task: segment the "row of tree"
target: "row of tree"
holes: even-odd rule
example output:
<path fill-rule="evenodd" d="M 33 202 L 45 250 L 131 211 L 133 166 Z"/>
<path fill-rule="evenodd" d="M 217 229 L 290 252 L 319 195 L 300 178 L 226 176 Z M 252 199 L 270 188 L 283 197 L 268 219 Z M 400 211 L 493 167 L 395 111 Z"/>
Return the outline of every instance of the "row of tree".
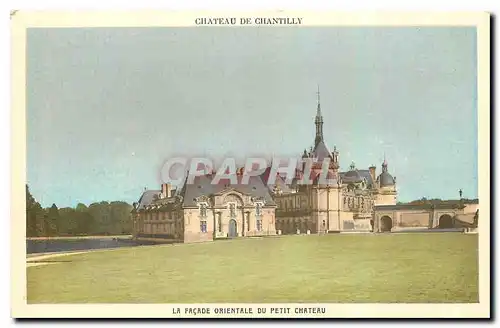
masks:
<path fill-rule="evenodd" d="M 130 234 L 132 230 L 132 225 L 130 219 L 130 212 L 133 207 L 129 204 L 121 201 L 92 203 L 88 206 L 81 203 L 74 208 L 69 207 L 59 208 L 54 204 L 48 208 L 43 208 L 34 198 L 31 194 L 26 184 L 26 225 L 28 237 L 47 236 L 70 236 L 93 235 L 109 235 Z"/>
<path fill-rule="evenodd" d="M 435 204 L 433 205 L 442 204 L 467 204 L 474 203 L 478 201 L 478 199 L 471 199 L 463 198 L 459 200 L 443 200 L 438 198 L 428 199 L 425 197 L 422 198 L 417 200 L 415 200 L 408 202 L 400 202 L 396 203 L 399 205 L 405 204 L 420 205 L 426 205 Z"/>

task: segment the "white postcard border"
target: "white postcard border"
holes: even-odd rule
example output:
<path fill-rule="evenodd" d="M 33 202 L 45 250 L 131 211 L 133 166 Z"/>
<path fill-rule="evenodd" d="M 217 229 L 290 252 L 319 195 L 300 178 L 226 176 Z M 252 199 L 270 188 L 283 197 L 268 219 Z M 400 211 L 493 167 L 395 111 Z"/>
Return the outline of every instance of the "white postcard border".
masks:
<path fill-rule="evenodd" d="M 319 317 L 338 318 L 431 318 L 490 317 L 490 102 L 490 17 L 488 13 L 448 13 L 424 12 L 420 13 L 398 12 L 333 12 L 273 11 L 223 12 L 205 11 L 175 12 L 143 10 L 141 11 L 47 12 L 18 11 L 11 15 L 12 53 L 12 101 L 11 214 L 11 316 L 18 318 L 69 318 L 73 317 L 112 318 L 249 318 L 253 317 L 268 318 Z M 25 217 L 26 149 L 26 115 L 25 111 L 26 59 L 26 29 L 34 27 L 103 27 L 194 26 L 194 18 L 209 17 L 303 17 L 303 26 L 469 26 L 477 28 L 478 88 L 478 178 L 481 217 L 479 227 L 479 303 L 475 304 L 293 304 L 130 304 L 81 304 L 75 305 L 53 304 L 26 304 L 26 267 L 25 220 L 19 218 Z M 272 308 L 290 308 L 292 313 L 296 307 L 326 308 L 326 313 L 317 315 L 271 314 Z M 266 314 L 242 315 L 235 314 L 219 315 L 214 314 L 215 308 L 267 308 Z M 185 308 L 211 308 L 212 314 L 184 314 Z M 173 314 L 174 308 L 181 308 L 181 315 Z"/>

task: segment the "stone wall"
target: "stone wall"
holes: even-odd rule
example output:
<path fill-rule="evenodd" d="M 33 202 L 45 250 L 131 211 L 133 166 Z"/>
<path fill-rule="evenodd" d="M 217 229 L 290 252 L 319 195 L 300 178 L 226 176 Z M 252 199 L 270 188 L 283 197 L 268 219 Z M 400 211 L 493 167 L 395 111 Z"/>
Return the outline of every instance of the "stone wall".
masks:
<path fill-rule="evenodd" d="M 199 208 L 190 208 L 184 210 L 184 241 L 187 242 L 207 241 L 219 238 L 229 238 L 231 220 L 235 220 L 237 237 L 254 236 L 261 236 L 276 235 L 276 224 L 275 220 L 274 207 L 263 207 L 260 217 L 256 215 L 256 211 L 254 207 L 248 207 L 238 208 L 235 212 L 235 216 L 231 216 L 231 212 L 229 208 L 224 207 L 220 208 L 207 209 L 207 216 L 204 221 L 201 216 Z M 202 227 L 201 222 L 206 222 L 206 232 L 202 232 Z M 258 221 L 262 222 L 259 231 Z"/>
<path fill-rule="evenodd" d="M 375 205 L 396 205 L 397 203 L 397 195 L 396 193 L 391 191 L 392 190 L 381 190 L 379 194 L 378 193 L 375 199 Z"/>
<path fill-rule="evenodd" d="M 212 211 L 207 210 L 207 217 L 202 219 L 200 215 L 200 210 L 197 208 L 189 208 L 184 210 L 184 233 L 183 235 L 185 243 L 197 242 L 213 240 L 214 224 L 214 215 Z M 201 221 L 206 222 L 206 232 L 201 232 Z"/>
<path fill-rule="evenodd" d="M 403 227 L 421 227 L 425 228 L 430 227 L 431 223 L 431 213 L 424 211 L 422 212 L 400 212 L 395 214 L 396 220 L 396 226 Z"/>
<path fill-rule="evenodd" d="M 306 216 L 300 216 L 280 217 L 276 219 L 276 230 L 280 230 L 282 234 L 297 234 L 297 230 L 299 230 L 301 234 L 306 233 L 308 229 L 312 233 L 317 233 L 317 226 L 315 221 L 309 216 L 305 215 Z"/>

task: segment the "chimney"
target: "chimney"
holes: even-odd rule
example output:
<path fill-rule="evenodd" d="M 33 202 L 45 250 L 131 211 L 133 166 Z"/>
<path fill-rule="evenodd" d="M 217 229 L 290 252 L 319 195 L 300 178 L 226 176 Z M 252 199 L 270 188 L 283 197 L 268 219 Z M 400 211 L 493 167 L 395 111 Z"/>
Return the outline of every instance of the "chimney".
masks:
<path fill-rule="evenodd" d="M 376 180 L 376 166 L 373 165 L 369 167 L 369 171 L 373 181 L 374 183 Z"/>
<path fill-rule="evenodd" d="M 166 198 L 171 197 L 172 187 L 170 184 L 165 183 L 161 185 L 162 189 L 161 194 L 162 194 L 162 198 Z"/>

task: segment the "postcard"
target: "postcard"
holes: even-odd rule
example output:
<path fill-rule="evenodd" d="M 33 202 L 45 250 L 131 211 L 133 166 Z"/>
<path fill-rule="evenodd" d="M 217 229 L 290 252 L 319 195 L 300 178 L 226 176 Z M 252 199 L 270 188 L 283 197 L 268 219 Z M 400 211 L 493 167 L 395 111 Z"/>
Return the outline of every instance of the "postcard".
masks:
<path fill-rule="evenodd" d="M 96 12 L 40 12 L 12 11 L 12 317 L 19 318 L 490 318 L 490 17 L 488 13 L 455 13 L 305 12 L 283 11 L 251 12 L 172 12 L 162 11 Z"/>

